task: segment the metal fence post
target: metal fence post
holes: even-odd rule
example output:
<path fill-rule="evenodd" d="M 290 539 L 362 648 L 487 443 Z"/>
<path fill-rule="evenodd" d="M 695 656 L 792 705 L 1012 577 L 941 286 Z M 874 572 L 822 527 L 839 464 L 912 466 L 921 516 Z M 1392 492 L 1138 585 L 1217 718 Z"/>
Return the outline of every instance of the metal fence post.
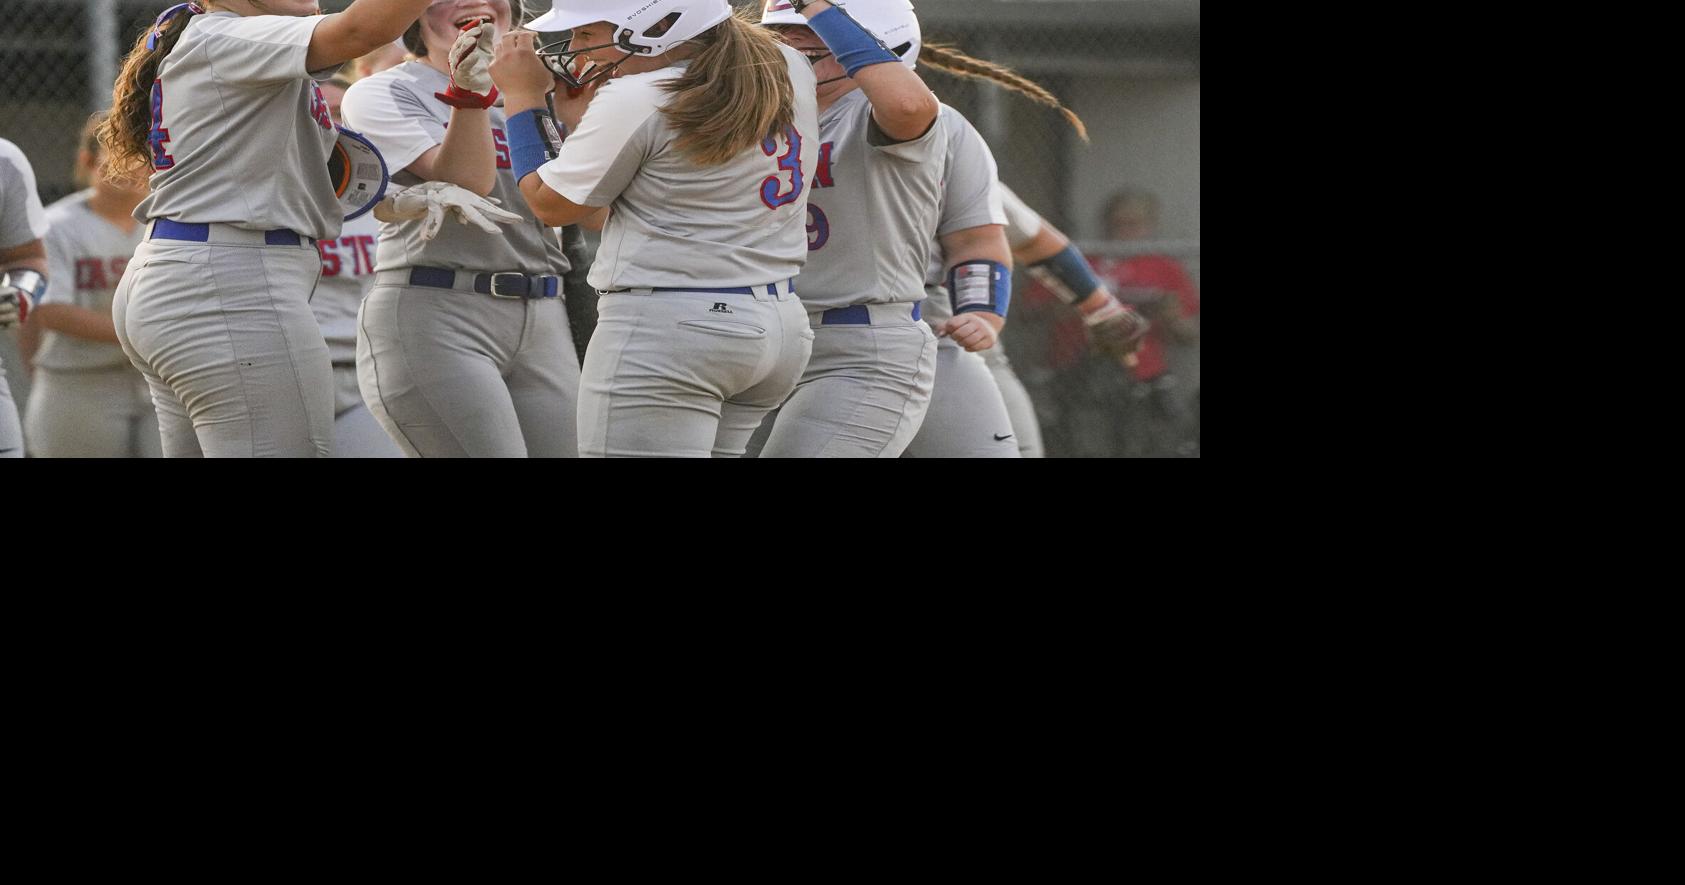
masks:
<path fill-rule="evenodd" d="M 117 0 L 86 0 L 87 13 L 89 24 L 89 65 L 90 79 L 89 104 L 92 111 L 108 109 L 112 101 L 113 87 L 118 73 Z"/>

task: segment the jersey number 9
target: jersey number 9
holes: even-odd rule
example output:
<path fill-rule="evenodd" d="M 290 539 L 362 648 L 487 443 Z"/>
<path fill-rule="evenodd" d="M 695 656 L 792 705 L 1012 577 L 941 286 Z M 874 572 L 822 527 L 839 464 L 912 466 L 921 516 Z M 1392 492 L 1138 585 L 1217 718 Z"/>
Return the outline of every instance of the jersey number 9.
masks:
<path fill-rule="evenodd" d="M 804 178 L 801 166 L 802 139 L 798 131 L 793 127 L 786 127 L 784 134 L 788 147 L 784 154 L 778 157 L 778 170 L 790 172 L 790 189 L 788 193 L 782 192 L 783 182 L 780 175 L 768 176 L 761 184 L 761 198 L 768 208 L 775 210 L 796 201 L 804 188 Z M 762 150 L 769 157 L 776 156 L 777 142 L 775 138 L 767 138 L 762 145 Z"/>

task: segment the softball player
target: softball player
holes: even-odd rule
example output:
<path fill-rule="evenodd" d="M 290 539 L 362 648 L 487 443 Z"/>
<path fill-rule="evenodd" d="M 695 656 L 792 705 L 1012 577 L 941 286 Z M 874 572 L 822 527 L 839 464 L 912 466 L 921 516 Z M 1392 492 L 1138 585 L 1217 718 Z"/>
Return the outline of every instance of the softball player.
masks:
<path fill-rule="evenodd" d="M 49 259 L 49 286 L 31 316 L 30 329 L 40 340 L 34 356 L 34 384 L 24 417 L 29 450 L 36 457 L 158 457 L 161 453 L 157 422 L 145 378 L 133 367 L 119 345 L 111 315 L 111 303 L 117 284 L 141 239 L 141 227 L 131 214 L 146 191 L 105 176 L 100 169 L 100 150 L 95 130 L 104 114 L 93 116 L 84 130 L 76 165 L 77 181 L 92 185 L 46 208 L 50 229 L 45 241 Z"/>
<path fill-rule="evenodd" d="M 1006 231 L 1016 259 L 1027 267 L 1029 274 L 1082 315 L 1090 340 L 1098 351 L 1133 365 L 1133 355 L 1152 326 L 1148 319 L 1112 295 L 1091 268 L 1087 258 L 1062 233 L 1029 207 L 1002 182 L 999 187 L 1008 219 Z M 1024 457 L 1043 457 L 1039 425 L 1029 395 L 1012 369 L 1003 348 L 996 347 L 984 355 L 1005 398 Z"/>
<path fill-rule="evenodd" d="M 316 244 L 322 263 L 321 276 L 310 304 L 328 347 L 333 370 L 335 394 L 333 432 L 333 456 L 337 458 L 395 458 L 404 456 L 367 407 L 360 391 L 356 364 L 357 318 L 359 307 L 374 284 L 376 250 L 380 225 L 374 214 L 364 214 L 344 222 L 339 238 L 318 240 Z M 342 103 L 351 82 L 341 74 L 320 86 L 334 123 L 340 124 Z"/>
<path fill-rule="evenodd" d="M 26 157 L 13 143 L 0 138 L 0 331 L 27 320 L 29 309 L 44 293 L 48 284 L 48 266 L 42 238 L 48 231 L 47 219 L 38 197 L 34 173 Z M 0 458 L 23 458 L 24 444 L 19 416 L 6 379 L 4 366 L 0 363 Z"/>
<path fill-rule="evenodd" d="M 899 457 L 924 421 L 935 379 L 938 333 L 969 349 L 988 346 L 1005 310 L 1010 274 L 1005 244 L 944 232 L 943 243 L 966 300 L 957 316 L 948 318 L 935 335 L 920 319 L 929 242 L 939 231 L 951 127 L 938 121 L 944 110 L 913 70 L 922 42 L 916 14 L 907 0 L 852 0 L 840 8 L 823 1 L 768 0 L 761 21 L 815 61 L 821 110 L 821 157 L 809 212 L 810 256 L 799 284 L 816 334 L 814 357 L 797 390 L 775 418 L 761 454 L 770 457 Z"/>
<path fill-rule="evenodd" d="M 166 456 L 326 456 L 331 452 L 334 392 L 329 352 L 308 303 L 322 266 L 313 241 L 338 237 L 345 214 L 327 167 L 338 136 L 316 81 L 329 78 L 338 66 L 397 38 L 425 9 L 429 0 L 358 0 L 341 14 L 318 16 L 315 0 L 204 0 L 202 6 L 184 3 L 163 12 L 128 54 L 115 89 L 113 111 L 100 132 L 109 163 L 119 178 L 150 169 L 150 191 L 134 214 L 148 226 L 113 300 L 113 317 L 123 349 L 149 382 Z"/>
<path fill-rule="evenodd" d="M 957 112 L 944 104 L 939 124 L 949 129 L 941 220 L 930 248 L 924 318 L 935 330 L 944 328 L 955 312 L 946 281 L 947 254 L 962 248 L 999 256 L 1005 249 L 1002 226 L 1007 220 L 997 188 L 997 168 L 991 152 L 978 131 Z M 938 348 L 936 380 L 927 417 L 904 454 L 911 457 L 1017 458 L 1021 455 L 1004 398 L 982 355 L 945 337 Z M 999 330 L 992 325 L 987 328 L 992 345 Z M 981 349 L 983 355 L 1001 349 L 996 345 Z"/>
<path fill-rule="evenodd" d="M 813 335 L 791 285 L 806 255 L 805 210 L 818 151 L 814 74 L 806 60 L 718 0 L 556 0 L 552 11 L 528 25 L 537 30 L 572 30 L 568 42 L 539 61 L 530 32 L 505 37 L 492 70 L 510 110 L 511 144 L 523 194 L 540 218 L 557 225 L 578 221 L 610 207 L 589 281 L 601 291 L 598 326 L 584 361 L 579 411 L 582 456 L 738 456 L 765 414 L 789 395 L 810 355 Z M 544 107 L 553 74 L 563 81 L 554 98 L 561 126 L 552 128 Z"/>
<path fill-rule="evenodd" d="M 379 148 L 395 172 L 394 183 L 447 182 L 493 198 L 510 211 L 507 227 L 446 224 L 431 240 L 426 219 L 399 220 L 381 225 L 376 284 L 362 307 L 356 359 L 363 396 L 384 428 L 408 455 L 423 457 L 577 457 L 576 419 L 579 363 L 562 298 L 562 278 L 570 266 L 555 231 L 535 218 L 522 199 L 511 165 L 505 111 L 493 105 L 499 95 L 488 74 L 495 38 L 512 26 L 508 0 L 436 0 L 405 37 L 417 59 L 358 82 L 346 93 L 346 120 Z"/>

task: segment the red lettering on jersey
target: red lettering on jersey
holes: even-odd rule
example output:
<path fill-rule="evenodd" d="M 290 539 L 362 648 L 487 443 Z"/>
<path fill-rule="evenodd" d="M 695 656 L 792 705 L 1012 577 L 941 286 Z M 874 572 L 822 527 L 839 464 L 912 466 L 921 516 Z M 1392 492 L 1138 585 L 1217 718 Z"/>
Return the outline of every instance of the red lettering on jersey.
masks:
<path fill-rule="evenodd" d="M 377 243 L 377 238 L 372 235 L 360 235 L 355 238 L 357 247 L 362 255 L 364 265 L 369 273 L 374 272 L 375 263 L 373 250 Z"/>
<path fill-rule="evenodd" d="M 313 93 L 310 108 L 310 114 L 322 129 L 329 131 L 334 131 L 334 125 L 327 104 L 319 86 L 312 84 Z"/>
<path fill-rule="evenodd" d="M 324 277 L 338 277 L 341 267 L 341 261 L 334 249 L 334 242 L 326 240 L 317 240 L 317 247 L 322 260 L 322 271 Z"/>
<path fill-rule="evenodd" d="M 105 262 L 101 259 L 79 259 L 75 262 L 76 276 L 76 289 L 81 290 L 103 290 L 113 288 L 108 281 L 105 269 Z"/>
<path fill-rule="evenodd" d="M 815 188 L 829 188 L 834 186 L 831 160 L 834 143 L 825 143 L 820 146 L 819 161 L 819 166 Z"/>
<path fill-rule="evenodd" d="M 126 267 L 129 262 L 129 257 L 118 257 L 110 260 L 112 278 L 120 280 L 126 271 Z"/>
<path fill-rule="evenodd" d="M 512 158 L 504 130 L 493 127 L 492 132 L 496 154 L 496 166 L 500 169 L 512 169 Z"/>

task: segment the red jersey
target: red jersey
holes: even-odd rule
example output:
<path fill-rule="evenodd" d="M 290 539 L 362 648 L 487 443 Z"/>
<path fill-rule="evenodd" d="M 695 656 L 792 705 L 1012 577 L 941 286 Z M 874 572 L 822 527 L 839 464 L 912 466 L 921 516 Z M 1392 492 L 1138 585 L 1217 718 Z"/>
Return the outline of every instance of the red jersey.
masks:
<path fill-rule="evenodd" d="M 1192 282 L 1177 260 L 1163 255 L 1146 255 L 1123 259 L 1091 258 L 1090 263 L 1110 291 L 1127 305 L 1140 301 L 1146 290 L 1172 291 L 1177 299 L 1181 317 L 1198 315 L 1200 308 L 1199 296 Z M 1073 311 L 1061 311 L 1052 326 L 1047 358 L 1050 369 L 1064 369 L 1080 363 L 1087 351 L 1087 337 L 1082 317 Z M 1165 333 L 1156 324 L 1137 350 L 1138 363 L 1132 371 L 1137 380 L 1151 380 L 1168 370 Z M 1059 302 L 1050 290 L 1038 283 L 1032 283 L 1023 294 L 1031 304 L 1043 309 Z"/>

